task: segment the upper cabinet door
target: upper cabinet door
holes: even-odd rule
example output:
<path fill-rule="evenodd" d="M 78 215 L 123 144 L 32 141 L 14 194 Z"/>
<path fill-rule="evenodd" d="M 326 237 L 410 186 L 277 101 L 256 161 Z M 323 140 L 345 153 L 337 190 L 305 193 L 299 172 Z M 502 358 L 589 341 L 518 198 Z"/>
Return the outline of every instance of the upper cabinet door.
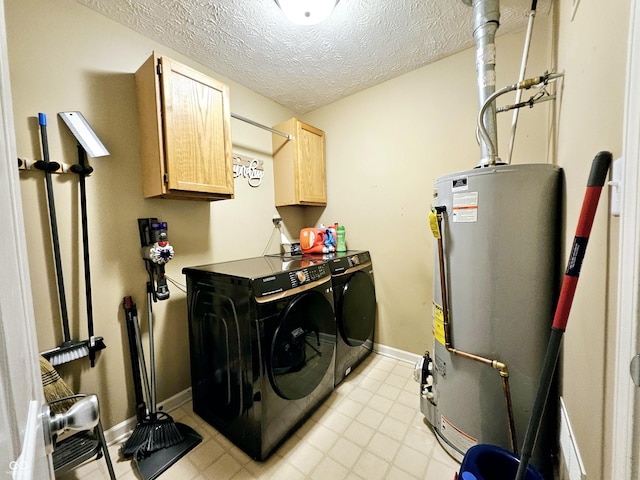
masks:
<path fill-rule="evenodd" d="M 233 176 L 232 153 L 229 128 L 230 111 L 229 104 L 229 91 L 227 86 L 200 73 L 165 57 L 161 57 L 161 77 L 163 96 L 163 105 L 166 163 L 168 178 L 168 189 L 175 190 L 221 194 L 233 194 Z"/>
<path fill-rule="evenodd" d="M 274 171 L 275 206 L 298 205 L 325 206 L 327 201 L 326 194 L 325 143 L 325 135 L 323 131 L 295 118 L 292 118 L 273 127 L 277 131 L 291 135 L 293 139 L 289 140 L 275 133 L 272 137 Z"/>
<path fill-rule="evenodd" d="M 227 86 L 195 70 L 154 52 L 135 74 L 141 139 L 141 150 L 144 197 L 211 200 L 234 198 L 233 161 L 230 128 L 229 90 Z"/>
<path fill-rule="evenodd" d="M 297 136 L 298 146 L 297 166 L 299 178 L 298 186 L 299 190 L 298 196 L 301 203 L 320 204 L 326 204 L 326 181 L 325 158 L 325 149 L 324 132 L 316 128 L 302 122 L 298 122 Z"/>

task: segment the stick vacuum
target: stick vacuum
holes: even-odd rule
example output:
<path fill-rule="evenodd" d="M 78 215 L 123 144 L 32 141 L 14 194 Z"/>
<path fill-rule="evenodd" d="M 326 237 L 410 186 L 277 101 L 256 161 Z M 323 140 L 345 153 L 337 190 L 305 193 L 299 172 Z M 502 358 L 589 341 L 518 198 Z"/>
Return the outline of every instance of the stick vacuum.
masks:
<path fill-rule="evenodd" d="M 132 327 L 130 334 L 130 349 L 132 353 L 132 367 L 134 371 L 134 385 L 136 392 L 136 408 L 138 416 L 138 425 L 121 451 L 124 456 L 132 456 L 134 464 L 143 480 L 153 480 L 166 470 L 202 441 L 202 437 L 189 426 L 174 421 L 172 417 L 157 407 L 154 335 L 154 323 L 152 307 L 154 302 L 169 299 L 169 292 L 164 269 L 165 264 L 173 258 L 173 248 L 169 243 L 167 237 L 167 224 L 154 218 L 138 219 L 139 230 L 142 249 L 141 252 L 149 278 L 146 285 L 149 335 L 149 382 L 146 381 L 146 368 L 142 361 L 144 357 L 139 340 L 139 332 L 134 331 L 138 322 L 134 304 L 131 297 L 125 297 L 124 307 Z M 148 412 L 141 418 L 146 406 L 142 400 L 142 381 L 135 371 L 137 367 L 141 368 L 147 392 Z M 136 365 L 135 354 L 139 357 L 140 365 Z M 137 342 L 139 346 L 135 348 Z"/>

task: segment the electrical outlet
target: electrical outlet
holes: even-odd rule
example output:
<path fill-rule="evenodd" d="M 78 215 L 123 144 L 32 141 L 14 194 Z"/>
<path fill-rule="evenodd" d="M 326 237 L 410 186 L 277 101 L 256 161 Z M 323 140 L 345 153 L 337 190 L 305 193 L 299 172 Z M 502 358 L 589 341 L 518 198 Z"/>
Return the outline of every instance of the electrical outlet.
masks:
<path fill-rule="evenodd" d="M 272 218 L 272 223 L 273 223 L 275 227 L 279 228 L 282 222 L 282 218 L 278 215 L 274 215 Z"/>

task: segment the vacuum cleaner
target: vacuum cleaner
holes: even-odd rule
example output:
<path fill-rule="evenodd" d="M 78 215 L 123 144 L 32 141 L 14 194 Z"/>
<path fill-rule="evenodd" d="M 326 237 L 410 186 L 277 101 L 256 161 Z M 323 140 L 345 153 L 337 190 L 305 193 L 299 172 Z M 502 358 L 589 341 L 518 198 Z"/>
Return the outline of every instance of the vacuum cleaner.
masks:
<path fill-rule="evenodd" d="M 143 480 L 154 480 L 202 441 L 202 437 L 189 426 L 175 422 L 171 416 L 158 408 L 156 401 L 156 379 L 153 314 L 152 307 L 155 302 L 168 299 L 170 295 L 165 275 L 164 265 L 173 258 L 173 247 L 169 244 L 167 236 L 167 224 L 155 218 L 138 219 L 142 255 L 149 278 L 146 285 L 147 297 L 149 344 L 149 373 L 148 377 L 142 345 L 136 307 L 131 296 L 124 297 L 123 304 L 126 316 L 136 401 L 137 424 L 129 438 L 121 448 L 122 455 L 126 458 L 130 457 Z M 148 403 L 143 400 L 146 392 Z"/>

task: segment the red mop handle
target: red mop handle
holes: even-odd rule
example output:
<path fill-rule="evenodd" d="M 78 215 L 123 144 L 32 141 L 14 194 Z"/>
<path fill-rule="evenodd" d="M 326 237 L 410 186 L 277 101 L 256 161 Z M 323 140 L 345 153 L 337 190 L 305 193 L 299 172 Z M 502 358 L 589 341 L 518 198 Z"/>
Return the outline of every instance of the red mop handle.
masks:
<path fill-rule="evenodd" d="M 577 227 L 575 236 L 562 286 L 553 322 L 553 328 L 565 331 L 580 272 L 601 192 L 613 157 L 610 152 L 603 151 L 598 153 L 593 161 L 588 181 L 584 200 Z"/>

